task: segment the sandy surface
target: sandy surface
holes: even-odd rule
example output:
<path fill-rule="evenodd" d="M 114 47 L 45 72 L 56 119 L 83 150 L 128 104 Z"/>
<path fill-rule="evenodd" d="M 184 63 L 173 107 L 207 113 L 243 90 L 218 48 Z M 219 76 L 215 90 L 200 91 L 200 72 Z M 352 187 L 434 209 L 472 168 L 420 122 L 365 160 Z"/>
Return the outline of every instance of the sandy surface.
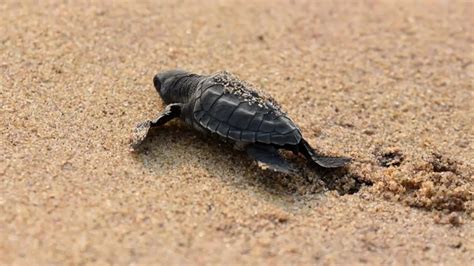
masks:
<path fill-rule="evenodd" d="M 62 1 L 7 1 L 0 2 L 0 146 L 0 264 L 158 263 L 215 264 L 390 263 L 439 263 L 461 265 L 474 260 L 473 185 L 474 151 L 473 147 L 474 5 L 469 1 L 382 1 L 317 1 L 205 1 L 197 5 L 187 1 L 162 2 L 106 1 L 101 4 L 77 1 L 67 4 Z M 179 122 L 170 123 L 147 142 L 140 154 L 129 153 L 128 139 L 134 124 L 155 115 L 164 106 L 152 86 L 152 78 L 157 72 L 178 67 L 199 73 L 210 73 L 225 69 L 254 84 L 274 96 L 299 126 L 307 140 L 325 154 L 352 156 L 355 162 L 345 171 L 319 173 L 296 157 L 290 158 L 301 167 L 301 175 L 289 177 L 261 170 L 239 152 L 228 152 L 229 146 L 195 134 Z"/>

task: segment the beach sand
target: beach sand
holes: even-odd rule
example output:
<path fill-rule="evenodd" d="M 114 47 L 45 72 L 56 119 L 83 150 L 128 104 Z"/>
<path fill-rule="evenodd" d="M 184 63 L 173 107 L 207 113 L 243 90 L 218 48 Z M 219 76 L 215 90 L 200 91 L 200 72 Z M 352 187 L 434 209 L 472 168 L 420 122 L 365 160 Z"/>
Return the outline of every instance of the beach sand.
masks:
<path fill-rule="evenodd" d="M 474 182 L 473 116 L 474 44 L 474 4 L 470 1 L 241 1 L 105 1 L 94 3 L 87 1 L 3 1 L 0 5 L 0 146 L 0 264 L 215 264 L 409 264 L 413 263 L 463 265 L 474 260 L 473 192 Z M 170 122 L 147 141 L 139 152 L 130 152 L 129 137 L 135 125 L 156 115 L 165 107 L 153 87 L 152 78 L 157 72 L 180 67 L 203 75 L 226 69 L 272 95 L 300 128 L 305 138 L 323 154 L 353 157 L 353 163 L 345 170 L 323 171 L 310 166 L 301 158 L 288 155 L 300 172 L 297 176 L 287 176 L 260 169 L 242 153 L 231 150 L 231 146 L 197 134 L 179 121 Z"/>

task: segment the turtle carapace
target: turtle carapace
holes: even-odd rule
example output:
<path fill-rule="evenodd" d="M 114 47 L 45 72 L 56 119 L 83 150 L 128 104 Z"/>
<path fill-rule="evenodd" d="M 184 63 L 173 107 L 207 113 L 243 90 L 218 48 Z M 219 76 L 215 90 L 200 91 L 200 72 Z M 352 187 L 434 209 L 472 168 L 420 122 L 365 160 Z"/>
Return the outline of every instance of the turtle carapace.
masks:
<path fill-rule="evenodd" d="M 274 99 L 251 87 L 251 85 L 224 71 L 207 76 L 193 74 L 180 70 L 172 70 L 157 74 L 153 80 L 155 88 L 163 100 L 167 104 L 165 110 L 154 119 L 139 124 L 135 130 L 135 138 L 132 142 L 132 147 L 137 147 L 146 137 L 150 128 L 159 127 L 174 118 L 181 118 L 187 124 L 198 131 L 215 135 L 224 140 L 234 142 L 236 147 L 246 151 L 248 155 L 258 162 L 273 170 L 288 173 L 292 168 L 288 162 L 279 154 L 278 150 L 284 149 L 303 154 L 308 159 L 320 166 L 326 168 L 335 168 L 344 166 L 350 162 L 350 158 L 321 156 L 304 139 L 299 128 L 281 109 Z"/>

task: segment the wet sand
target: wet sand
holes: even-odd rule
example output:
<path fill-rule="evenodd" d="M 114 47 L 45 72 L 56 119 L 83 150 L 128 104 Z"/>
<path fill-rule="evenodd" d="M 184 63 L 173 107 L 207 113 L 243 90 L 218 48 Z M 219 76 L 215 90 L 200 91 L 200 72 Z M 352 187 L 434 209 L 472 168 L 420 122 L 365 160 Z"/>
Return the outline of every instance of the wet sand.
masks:
<path fill-rule="evenodd" d="M 464 1 L 335 1 L 261 1 L 145 2 L 108 1 L 103 3 L 48 1 L 0 2 L 0 121 L 1 125 L 0 182 L 0 264 L 206 264 L 394 264 L 406 263 L 465 265 L 474 259 L 474 176 L 473 121 L 474 39 L 473 2 Z M 301 158 L 287 155 L 301 170 L 297 176 L 282 175 L 260 169 L 242 153 L 231 150 L 231 146 L 197 134 L 178 121 L 171 122 L 149 139 L 138 153 L 130 153 L 129 138 L 136 123 L 153 117 L 164 107 L 152 85 L 152 78 L 158 71 L 179 68 L 206 74 L 226 69 L 272 95 L 300 127 L 305 138 L 323 154 L 351 156 L 354 162 L 347 169 L 333 172 L 315 169 Z"/>

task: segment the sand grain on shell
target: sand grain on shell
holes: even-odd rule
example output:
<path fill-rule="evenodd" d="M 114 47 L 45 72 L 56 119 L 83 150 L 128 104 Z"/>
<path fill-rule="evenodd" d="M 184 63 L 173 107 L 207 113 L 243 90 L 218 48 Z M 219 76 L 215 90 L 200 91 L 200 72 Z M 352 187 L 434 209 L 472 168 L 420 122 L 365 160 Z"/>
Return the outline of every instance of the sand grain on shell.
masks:
<path fill-rule="evenodd" d="M 0 132 L 0 264 L 222 264 L 232 262 L 243 264 L 344 264 L 348 261 L 375 264 L 439 264 L 464 265 L 473 260 L 474 248 L 473 208 L 473 110 L 472 106 L 474 69 L 472 3 L 464 1 L 384 1 L 368 2 L 340 1 L 201 1 L 198 6 L 192 1 L 135 1 L 73 2 L 45 1 L 1 2 L 0 7 Z M 302 158 L 287 155 L 300 167 L 301 175 L 291 178 L 261 170 L 241 153 L 228 150 L 229 146 L 198 135 L 178 121 L 169 123 L 144 142 L 139 153 L 129 153 L 129 139 L 132 128 L 139 122 L 156 117 L 164 108 L 151 82 L 157 72 L 173 68 L 185 69 L 201 74 L 215 73 L 225 69 L 272 95 L 301 129 L 308 142 L 324 154 L 353 157 L 353 162 L 346 172 L 313 171 Z"/>
<path fill-rule="evenodd" d="M 212 78 L 215 83 L 224 86 L 224 93 L 228 93 L 233 94 L 240 98 L 244 102 L 248 103 L 250 105 L 255 104 L 262 108 L 273 110 L 278 109 L 276 110 L 280 111 L 280 107 L 272 97 L 266 94 L 262 91 L 257 89 L 252 85 L 247 82 L 241 80 L 233 74 L 226 71 L 221 71 L 212 75 Z"/>

